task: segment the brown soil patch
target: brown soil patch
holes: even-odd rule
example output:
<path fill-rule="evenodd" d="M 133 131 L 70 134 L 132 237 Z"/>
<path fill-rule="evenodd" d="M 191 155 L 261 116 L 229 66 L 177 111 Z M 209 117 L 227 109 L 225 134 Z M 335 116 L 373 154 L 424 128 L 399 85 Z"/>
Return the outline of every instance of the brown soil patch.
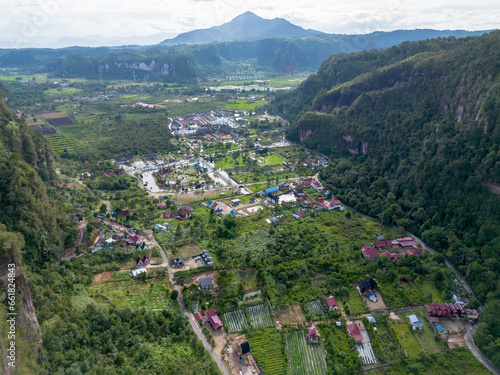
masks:
<path fill-rule="evenodd" d="M 103 273 L 95 274 L 93 277 L 92 283 L 94 284 L 99 283 L 107 282 L 112 280 L 112 275 L 117 271 L 108 271 Z"/>
<path fill-rule="evenodd" d="M 201 253 L 201 252 L 197 245 L 193 244 L 189 244 L 191 245 L 186 245 L 181 247 L 177 249 L 176 254 L 185 259 L 186 259 Z"/>
<path fill-rule="evenodd" d="M 377 299 L 377 302 L 373 302 L 370 300 L 365 296 L 363 297 L 365 298 L 368 309 L 371 311 L 382 309 L 386 309 L 386 307 L 385 303 L 382 298 L 381 294 L 377 291 L 372 291 L 372 293 L 376 295 Z"/>
<path fill-rule="evenodd" d="M 301 324 L 306 322 L 306 317 L 304 312 L 300 304 L 289 306 L 287 308 L 283 308 L 276 311 L 276 319 L 279 323 L 281 325 L 287 324 L 292 325 Z"/>
<path fill-rule="evenodd" d="M 452 349 L 462 347 L 466 347 L 466 343 L 463 335 L 461 334 L 452 334 L 454 335 L 449 335 L 447 342 L 450 349 Z"/>
<path fill-rule="evenodd" d="M 456 319 L 453 320 L 449 319 L 440 319 L 439 323 L 442 327 L 446 329 L 448 333 L 452 335 L 457 333 L 461 333 L 465 329 L 465 325 L 463 321 Z"/>
<path fill-rule="evenodd" d="M 389 318 L 391 318 L 391 319 L 396 321 L 400 320 L 400 317 L 395 314 L 394 312 L 390 312 Z"/>

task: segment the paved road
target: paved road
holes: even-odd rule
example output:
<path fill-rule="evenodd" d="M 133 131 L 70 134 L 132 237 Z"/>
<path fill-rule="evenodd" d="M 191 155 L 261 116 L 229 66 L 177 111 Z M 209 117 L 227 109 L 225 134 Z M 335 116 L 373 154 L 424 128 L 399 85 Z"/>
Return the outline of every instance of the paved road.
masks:
<path fill-rule="evenodd" d="M 487 367 L 492 373 L 496 375 L 500 375 L 500 370 L 486 357 L 482 353 L 477 347 L 473 339 L 473 336 L 478 325 L 472 327 L 466 332 L 465 337 L 465 341 L 469 349 L 475 357 Z"/>
<path fill-rule="evenodd" d="M 207 349 L 218 366 L 223 375 L 230 375 L 230 373 L 221 359 L 214 351 L 212 347 L 203 333 L 198 322 L 194 318 L 193 314 L 191 314 L 187 308 L 184 300 L 182 294 L 182 288 L 179 286 L 174 284 L 173 278 L 174 274 L 165 252 L 162 248 L 157 242 L 152 234 L 149 234 L 149 237 L 152 243 L 159 249 L 164 262 L 167 264 L 168 272 L 170 281 L 174 287 L 174 289 L 179 292 L 178 299 L 177 299 L 183 313 L 188 319 L 194 331 L 195 332 L 205 348 Z"/>

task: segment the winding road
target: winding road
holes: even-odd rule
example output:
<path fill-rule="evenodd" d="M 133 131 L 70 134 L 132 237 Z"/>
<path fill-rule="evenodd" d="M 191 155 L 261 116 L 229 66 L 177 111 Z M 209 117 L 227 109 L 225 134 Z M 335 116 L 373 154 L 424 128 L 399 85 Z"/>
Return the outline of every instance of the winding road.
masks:
<path fill-rule="evenodd" d="M 168 273 L 171 284 L 175 287 L 173 288 L 179 292 L 177 300 L 181 309 L 182 313 L 187 317 L 194 331 L 198 337 L 201 341 L 203 345 L 209 352 L 219 368 L 223 375 L 231 375 L 227 368 L 219 356 L 214 352 L 213 348 L 208 341 L 206 337 L 203 333 L 198 322 L 194 318 L 193 313 L 192 315 L 186 307 L 184 299 L 182 295 L 182 289 L 180 285 L 175 285 L 173 280 L 174 274 L 171 266 L 165 253 L 163 249 L 157 242 L 152 234 L 153 233 L 149 233 L 149 238 L 151 241 L 159 250 L 163 259 L 163 262 L 167 264 Z"/>

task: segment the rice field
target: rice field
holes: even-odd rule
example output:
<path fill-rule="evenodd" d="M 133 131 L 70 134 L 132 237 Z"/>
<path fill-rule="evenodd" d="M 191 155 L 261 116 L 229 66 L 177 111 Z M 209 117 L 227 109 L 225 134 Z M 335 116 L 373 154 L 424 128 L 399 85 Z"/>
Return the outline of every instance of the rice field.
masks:
<path fill-rule="evenodd" d="M 259 305 L 247 307 L 246 310 L 252 328 L 257 329 L 271 327 L 274 325 L 269 310 L 267 303 L 264 303 Z"/>
<path fill-rule="evenodd" d="M 316 300 L 315 301 L 311 301 L 304 304 L 303 306 L 307 316 L 308 315 L 311 316 L 312 320 L 324 318 L 326 316 L 325 313 L 325 307 L 320 301 Z"/>
<path fill-rule="evenodd" d="M 289 371 L 291 375 L 327 375 L 327 369 L 325 352 L 321 344 L 313 344 L 309 343 L 305 332 L 303 330 L 299 331 L 292 331 L 286 335 L 286 342 L 289 366 Z"/>
<path fill-rule="evenodd" d="M 249 327 L 245 313 L 243 309 L 239 309 L 221 314 L 221 319 L 227 332 L 232 333 L 240 332 L 244 330 L 249 328 Z"/>

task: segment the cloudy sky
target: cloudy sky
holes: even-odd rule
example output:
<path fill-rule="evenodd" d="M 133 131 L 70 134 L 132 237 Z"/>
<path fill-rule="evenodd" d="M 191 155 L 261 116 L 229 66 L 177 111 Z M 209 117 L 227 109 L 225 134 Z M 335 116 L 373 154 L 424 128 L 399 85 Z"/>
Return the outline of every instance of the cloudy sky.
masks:
<path fill-rule="evenodd" d="M 500 10 L 497 0 L 477 0 L 473 2 L 461 0 L 422 0 L 418 1 L 398 0 L 350 0 L 346 1 L 326 0 L 307 1 L 301 0 L 245 0 L 104 0 L 0 0 L 0 47 L 17 47 L 50 45 L 59 47 L 66 42 L 70 44 L 76 39 L 87 39 L 99 44 L 109 44 L 111 40 L 136 42 L 147 41 L 153 43 L 189 30 L 209 27 L 221 24 L 248 10 L 266 18 L 281 17 L 301 26 L 331 33 L 368 33 L 379 30 L 411 29 L 419 28 L 481 30 L 499 28 Z M 137 39 L 130 38 L 149 36 L 162 33 L 155 38 Z"/>

